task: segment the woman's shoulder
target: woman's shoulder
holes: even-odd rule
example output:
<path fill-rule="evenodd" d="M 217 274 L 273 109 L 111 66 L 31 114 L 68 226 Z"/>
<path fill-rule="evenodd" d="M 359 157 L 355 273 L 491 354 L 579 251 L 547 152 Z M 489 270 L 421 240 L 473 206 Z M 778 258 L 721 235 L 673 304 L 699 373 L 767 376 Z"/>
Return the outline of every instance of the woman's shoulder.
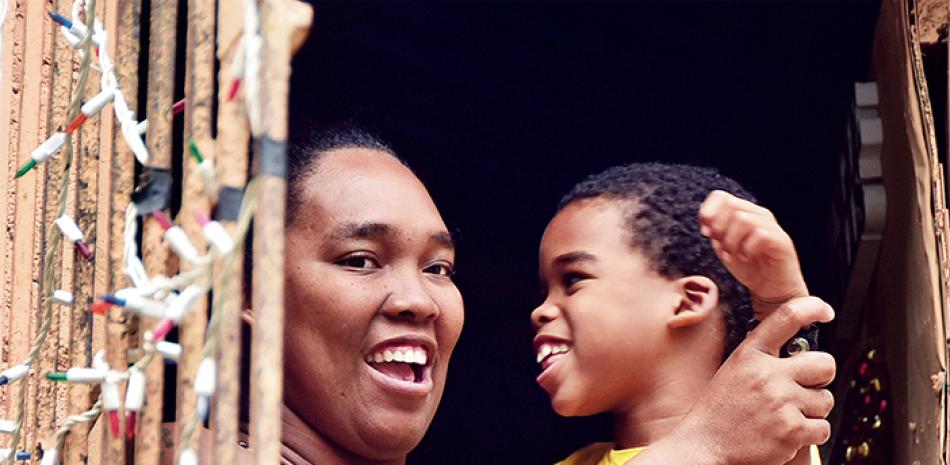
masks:
<path fill-rule="evenodd" d="M 604 455 L 613 449 L 613 443 L 609 442 L 595 442 L 576 451 L 565 459 L 554 465 L 596 465 Z"/>

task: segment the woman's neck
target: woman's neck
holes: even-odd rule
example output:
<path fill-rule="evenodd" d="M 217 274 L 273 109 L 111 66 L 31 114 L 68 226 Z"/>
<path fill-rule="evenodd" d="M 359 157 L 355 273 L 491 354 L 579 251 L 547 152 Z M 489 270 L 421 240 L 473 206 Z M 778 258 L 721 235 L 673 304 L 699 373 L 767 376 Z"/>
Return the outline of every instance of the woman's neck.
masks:
<path fill-rule="evenodd" d="M 282 435 L 282 455 L 284 460 L 294 465 L 318 464 L 323 465 L 404 465 L 405 457 L 391 461 L 379 462 L 357 456 L 339 446 L 316 431 L 299 416 L 288 407 L 282 403 Z"/>

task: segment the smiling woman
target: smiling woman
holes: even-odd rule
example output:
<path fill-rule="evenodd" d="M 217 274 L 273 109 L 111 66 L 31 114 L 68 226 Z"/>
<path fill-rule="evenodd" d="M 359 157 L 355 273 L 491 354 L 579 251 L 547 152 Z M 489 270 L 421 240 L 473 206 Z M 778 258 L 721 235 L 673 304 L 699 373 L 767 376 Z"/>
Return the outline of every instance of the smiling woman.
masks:
<path fill-rule="evenodd" d="M 401 463 L 423 437 L 441 399 L 449 360 L 463 324 L 463 301 L 451 277 L 455 258 L 454 244 L 438 211 L 421 181 L 383 144 L 360 131 L 349 129 L 310 139 L 319 147 L 292 170 L 289 190 L 294 212 L 287 224 L 287 323 L 285 331 L 285 444 L 287 451 L 311 463 L 342 461 Z"/>

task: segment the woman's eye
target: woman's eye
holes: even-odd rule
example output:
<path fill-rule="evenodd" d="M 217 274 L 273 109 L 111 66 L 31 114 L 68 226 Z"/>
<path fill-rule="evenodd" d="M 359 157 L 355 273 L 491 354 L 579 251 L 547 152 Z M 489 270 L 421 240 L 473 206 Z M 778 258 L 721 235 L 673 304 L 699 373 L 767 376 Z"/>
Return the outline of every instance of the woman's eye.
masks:
<path fill-rule="evenodd" d="M 454 269 L 451 264 L 443 263 L 437 263 L 427 266 L 423 271 L 423 272 L 440 276 L 446 276 L 450 277 L 454 275 Z"/>
<path fill-rule="evenodd" d="M 373 269 L 380 268 L 379 264 L 372 258 L 367 256 L 350 256 L 342 259 L 336 262 L 338 265 L 350 268 L 363 269 Z"/>

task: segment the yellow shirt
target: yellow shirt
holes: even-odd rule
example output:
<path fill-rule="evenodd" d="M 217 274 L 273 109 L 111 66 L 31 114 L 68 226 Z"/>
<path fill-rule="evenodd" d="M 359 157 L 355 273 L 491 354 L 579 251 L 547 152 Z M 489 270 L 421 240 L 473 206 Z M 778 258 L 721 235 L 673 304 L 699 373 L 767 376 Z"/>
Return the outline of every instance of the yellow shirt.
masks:
<path fill-rule="evenodd" d="M 575 452 L 564 460 L 554 465 L 623 465 L 643 451 L 646 447 L 641 447 L 629 449 L 617 450 L 613 450 L 613 443 L 607 442 L 597 442 L 589 445 Z M 821 465 L 820 457 L 816 446 L 811 446 L 811 459 L 812 465 Z"/>

